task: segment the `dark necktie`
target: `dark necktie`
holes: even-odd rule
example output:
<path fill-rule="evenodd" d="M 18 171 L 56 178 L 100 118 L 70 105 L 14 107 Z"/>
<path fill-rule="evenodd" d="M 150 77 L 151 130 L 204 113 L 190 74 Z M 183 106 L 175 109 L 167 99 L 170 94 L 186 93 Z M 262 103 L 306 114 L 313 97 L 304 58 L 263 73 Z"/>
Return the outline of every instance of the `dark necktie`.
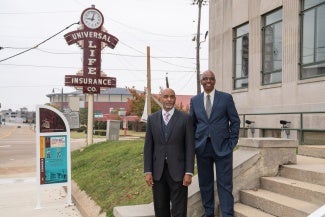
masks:
<path fill-rule="evenodd" d="M 211 104 L 210 95 L 207 95 L 206 98 L 206 112 L 209 119 L 211 112 Z"/>

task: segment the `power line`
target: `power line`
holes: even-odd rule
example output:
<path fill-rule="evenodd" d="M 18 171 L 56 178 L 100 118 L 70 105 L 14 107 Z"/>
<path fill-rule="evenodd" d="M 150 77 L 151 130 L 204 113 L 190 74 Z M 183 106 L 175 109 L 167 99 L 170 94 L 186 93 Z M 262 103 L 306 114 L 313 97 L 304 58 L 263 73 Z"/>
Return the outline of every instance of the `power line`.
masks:
<path fill-rule="evenodd" d="M 23 14 L 21 15 L 37 14 L 54 14 L 65 13 L 69 13 L 73 12 L 74 13 L 79 11 L 69 10 L 71 11 L 40 11 L 24 12 L 0 12 L 0 15 L 18 15 Z"/>
<path fill-rule="evenodd" d="M 72 69 L 80 69 L 80 67 L 64 66 L 60 66 L 42 65 L 24 64 L 0 64 L 0 66 L 8 66 L 25 67 L 43 68 L 55 68 Z M 105 71 L 106 70 L 124 71 L 146 71 L 146 69 L 132 69 L 114 68 L 109 68 L 111 69 L 105 68 L 101 68 Z M 174 70 L 158 69 L 156 69 L 154 70 L 151 71 L 173 72 L 193 72 L 193 70 Z"/>
<path fill-rule="evenodd" d="M 79 55 L 82 53 L 78 52 L 56 52 L 38 48 L 34 48 L 37 50 L 41 52 L 57 55 L 70 55 L 74 54 Z M 147 56 L 141 55 L 122 54 L 117 53 L 107 52 L 102 52 L 102 56 L 103 55 L 122 56 L 127 57 L 141 58 L 145 58 Z M 192 57 L 173 56 L 152 56 L 152 58 L 161 59 L 184 59 L 193 60 L 196 58 Z M 0 51 L 2 49 L 18 49 L 16 50 L 23 49 L 27 49 L 29 48 L 13 47 L 0 47 Z M 201 58 L 201 60 L 208 60 L 205 58 Z"/>
<path fill-rule="evenodd" d="M 67 29 L 76 24 L 79 24 L 79 22 L 75 22 L 77 23 L 74 23 L 66 27 L 62 30 L 57 33 L 46 39 L 40 43 L 28 49 L 14 55 L 1 60 L 0 61 L 1 62 L 5 61 L 12 58 L 27 52 L 33 49 L 35 49 L 40 45 L 46 42 L 54 37 Z"/>
<path fill-rule="evenodd" d="M 143 55 L 137 55 L 125 54 L 121 54 L 109 52 L 103 52 L 101 53 L 106 55 L 121 56 L 129 57 L 140 58 L 144 58 L 147 56 Z M 153 56 L 151 57 L 158 59 L 156 58 L 167 59 L 187 59 L 192 60 L 196 59 L 194 57 L 190 57 L 174 56 Z M 80 54 L 80 52 L 55 52 L 42 49 L 38 48 L 36 48 L 37 50 L 45 53 L 56 54 L 63 55 L 68 54 L 66 55 L 75 54 Z M 21 49 L 23 48 L 18 48 L 8 47 L 6 48 L 16 49 Z M 208 60 L 206 59 L 200 59 L 203 60 Z M 5 48 L 7 47 L 3 47 Z"/>
<path fill-rule="evenodd" d="M 162 37 L 173 38 L 180 38 L 189 37 L 192 35 L 169 35 L 165 34 L 157 33 L 150 32 L 142 29 L 136 28 L 135 27 L 124 24 L 110 17 L 109 18 L 110 20 L 121 25 L 126 27 L 130 29 L 134 29 L 135 30 L 146 34 L 158 36 Z"/>

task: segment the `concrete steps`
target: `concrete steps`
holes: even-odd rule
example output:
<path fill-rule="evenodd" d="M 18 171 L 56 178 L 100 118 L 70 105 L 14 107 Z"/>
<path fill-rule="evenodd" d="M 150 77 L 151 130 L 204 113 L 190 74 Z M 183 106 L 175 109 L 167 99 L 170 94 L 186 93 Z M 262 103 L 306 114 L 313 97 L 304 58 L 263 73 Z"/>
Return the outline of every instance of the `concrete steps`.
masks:
<path fill-rule="evenodd" d="M 312 157 L 321 158 L 325 159 L 325 145 L 299 145 L 298 147 L 298 151 L 299 155 L 308 156 Z"/>
<path fill-rule="evenodd" d="M 234 207 L 235 215 L 237 217 L 275 217 L 275 216 L 264 212 L 258 209 L 251 206 L 245 205 L 241 203 L 236 203 Z"/>
<path fill-rule="evenodd" d="M 285 195 L 293 198 L 310 202 L 316 204 L 320 206 L 324 204 L 325 202 L 325 186 L 313 184 L 292 179 L 290 179 L 282 177 L 262 177 L 261 180 L 261 188 L 276 193 Z"/>
<path fill-rule="evenodd" d="M 291 165 L 284 165 L 280 167 L 278 176 L 274 177 L 261 177 L 260 182 L 260 189 L 240 190 L 240 202 L 235 204 L 235 217 L 262 217 L 267 216 L 290 217 L 305 217 L 316 211 L 318 209 L 325 204 L 325 159 L 298 155 L 297 158 L 297 164 Z"/>
<path fill-rule="evenodd" d="M 280 194 L 269 191 L 262 189 L 257 189 L 255 190 L 245 190 L 241 191 L 241 195 L 240 195 L 242 203 L 253 207 L 261 210 L 265 212 L 276 216 L 280 216 L 305 217 L 320 207 L 315 204 L 308 202 L 296 199 Z"/>
<path fill-rule="evenodd" d="M 325 159 L 315 158 L 314 157 L 300 156 L 298 154 L 297 159 L 298 163 L 293 165 L 284 165 L 279 169 L 280 176 L 297 180 L 314 184 L 321 185 L 325 186 Z"/>

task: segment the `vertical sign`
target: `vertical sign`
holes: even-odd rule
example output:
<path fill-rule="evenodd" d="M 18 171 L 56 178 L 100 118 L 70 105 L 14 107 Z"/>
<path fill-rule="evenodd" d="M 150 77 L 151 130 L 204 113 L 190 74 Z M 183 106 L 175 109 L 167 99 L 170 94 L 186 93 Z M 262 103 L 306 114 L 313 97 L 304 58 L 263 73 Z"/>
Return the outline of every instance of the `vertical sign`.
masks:
<path fill-rule="evenodd" d="M 100 90 L 109 88 L 116 87 L 116 77 L 111 77 L 103 76 L 104 73 L 101 70 L 101 50 L 107 46 L 113 50 L 118 42 L 118 38 L 110 34 L 104 29 L 103 25 L 104 21 L 104 17 L 102 13 L 92 5 L 92 7 L 86 9 L 82 12 L 80 20 L 81 21 L 81 25 L 79 29 L 75 31 L 70 32 L 64 35 L 64 37 L 68 45 L 74 44 L 78 44 L 83 50 L 83 64 L 82 75 L 65 75 L 65 85 L 67 86 L 82 87 L 83 93 L 94 94 L 100 94 Z"/>
<path fill-rule="evenodd" d="M 63 114 L 58 110 L 52 107 L 51 106 L 36 106 L 36 158 L 38 187 L 37 198 L 37 208 L 40 208 L 40 190 L 41 186 L 48 186 L 52 185 L 67 186 L 68 191 L 67 198 L 67 204 L 73 204 L 71 198 L 71 170 L 70 147 L 70 128 L 67 120 Z"/>
<path fill-rule="evenodd" d="M 40 136 L 40 157 L 39 155 L 40 161 L 40 184 L 62 183 L 67 182 L 68 175 L 67 160 L 67 136 Z"/>

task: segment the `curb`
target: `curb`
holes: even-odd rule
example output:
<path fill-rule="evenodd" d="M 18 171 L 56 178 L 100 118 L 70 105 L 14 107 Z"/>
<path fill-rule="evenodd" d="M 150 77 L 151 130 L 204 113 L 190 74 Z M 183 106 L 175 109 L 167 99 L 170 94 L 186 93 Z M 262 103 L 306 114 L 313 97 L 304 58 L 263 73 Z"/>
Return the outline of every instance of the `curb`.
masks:
<path fill-rule="evenodd" d="M 77 183 L 72 180 L 71 179 L 72 191 L 72 199 L 75 204 L 75 205 L 83 217 L 106 217 L 106 212 L 101 212 L 101 208 L 87 195 L 85 191 L 80 190 L 79 185 L 78 187 Z"/>

